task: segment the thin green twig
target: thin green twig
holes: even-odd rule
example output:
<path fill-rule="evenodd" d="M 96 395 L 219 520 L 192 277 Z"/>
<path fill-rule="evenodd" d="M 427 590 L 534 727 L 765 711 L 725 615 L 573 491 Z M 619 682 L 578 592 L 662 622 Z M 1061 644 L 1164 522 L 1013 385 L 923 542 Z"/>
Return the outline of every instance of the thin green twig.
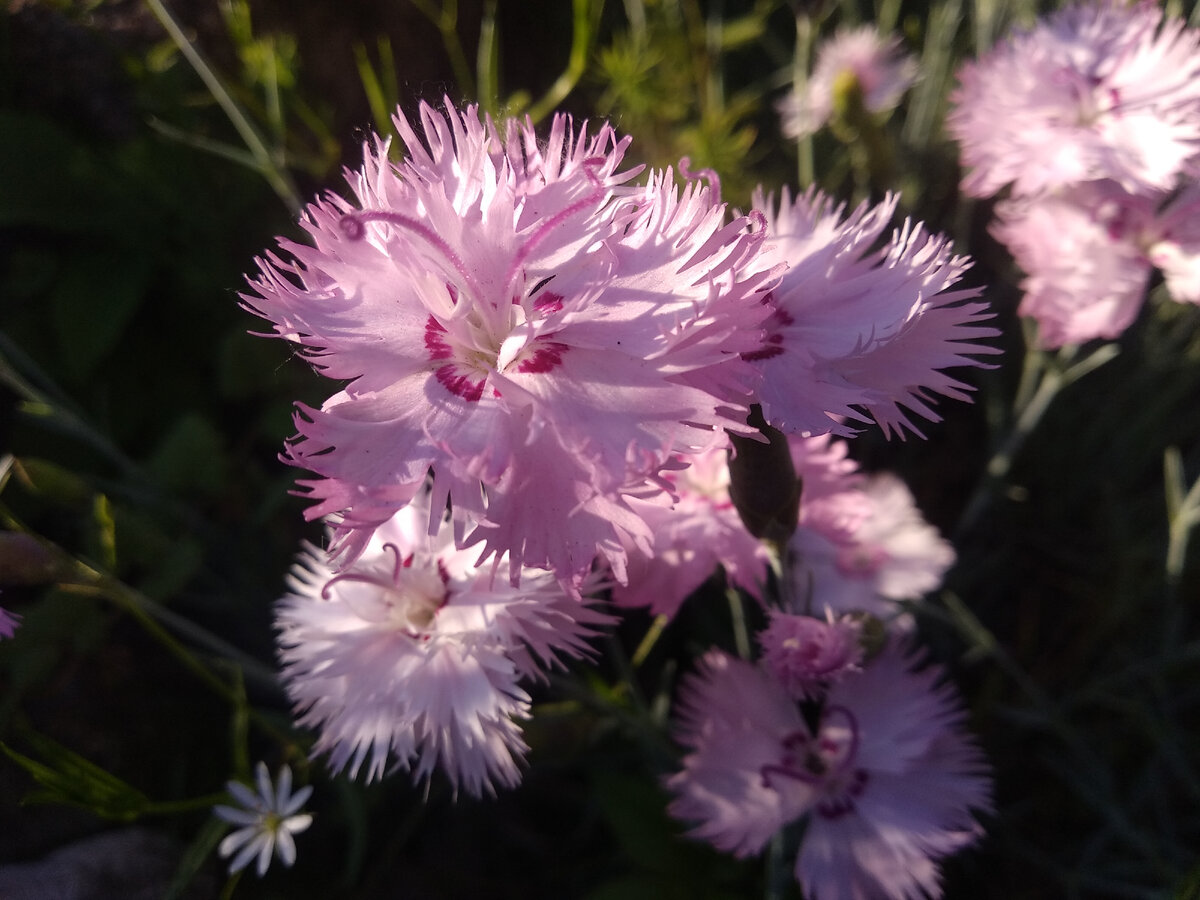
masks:
<path fill-rule="evenodd" d="M 152 12 L 205 85 L 242 139 L 256 163 L 256 167 L 293 215 L 298 215 L 303 205 L 299 193 L 288 172 L 278 162 L 276 157 L 221 79 L 190 40 L 161 0 L 145 0 Z"/>

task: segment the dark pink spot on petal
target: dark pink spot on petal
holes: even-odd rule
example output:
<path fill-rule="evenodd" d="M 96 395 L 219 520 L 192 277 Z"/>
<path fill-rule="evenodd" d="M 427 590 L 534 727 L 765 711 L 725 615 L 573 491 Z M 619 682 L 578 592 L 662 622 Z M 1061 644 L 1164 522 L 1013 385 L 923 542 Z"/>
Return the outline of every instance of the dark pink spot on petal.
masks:
<path fill-rule="evenodd" d="M 447 359 L 452 358 L 453 354 L 451 346 L 445 339 L 446 330 L 432 315 L 427 318 L 424 334 L 424 342 L 431 360 Z"/>
<path fill-rule="evenodd" d="M 554 342 L 544 342 L 538 344 L 531 354 L 521 361 L 517 367 L 517 371 L 523 373 L 542 373 L 551 371 L 562 363 L 562 357 L 568 348 L 565 344 Z"/>
<path fill-rule="evenodd" d="M 478 402 L 482 396 L 485 380 L 481 379 L 476 380 L 467 375 L 459 374 L 457 368 L 453 365 L 444 365 L 435 372 L 436 379 L 451 393 L 469 402 Z"/>
<path fill-rule="evenodd" d="M 741 354 L 742 359 L 748 361 L 760 361 L 780 355 L 784 352 L 782 329 L 795 323 L 793 317 L 786 311 L 776 308 L 765 325 L 767 332 L 761 349 Z M 768 302 L 773 296 L 769 293 L 763 303 Z"/>
<path fill-rule="evenodd" d="M 560 312 L 563 307 L 563 295 L 548 291 L 543 291 L 534 298 L 533 306 L 536 311 L 544 313 Z"/>

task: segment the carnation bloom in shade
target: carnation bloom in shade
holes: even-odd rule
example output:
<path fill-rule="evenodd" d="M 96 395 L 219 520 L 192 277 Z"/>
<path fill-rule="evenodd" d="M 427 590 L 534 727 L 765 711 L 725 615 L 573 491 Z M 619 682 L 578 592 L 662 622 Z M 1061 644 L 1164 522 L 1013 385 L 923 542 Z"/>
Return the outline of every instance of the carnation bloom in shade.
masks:
<path fill-rule="evenodd" d="M 1132 192 L 1170 190 L 1181 176 L 1200 172 L 1200 34 L 1177 18 L 1165 19 L 1157 3 L 1108 1 L 1069 6 L 1029 30 L 1018 32 L 978 61 L 964 64 L 946 126 L 961 145 L 963 165 L 968 169 L 962 189 L 975 196 L 990 196 L 1011 183 L 1015 195 L 1030 195 L 1058 187 L 1111 178 Z"/>
<path fill-rule="evenodd" d="M 789 434 L 855 433 L 845 420 L 876 420 L 886 433 L 919 432 L 902 406 L 931 421 L 940 419 L 929 404 L 934 394 L 967 400 L 969 387 L 941 370 L 962 365 L 982 365 L 973 356 L 999 352 L 978 342 L 999 333 L 981 323 L 991 315 L 983 302 L 966 302 L 980 294 L 980 288 L 953 288 L 970 264 L 966 257 L 953 255 L 948 241 L 909 221 L 880 247 L 879 240 L 893 215 L 899 198 L 892 194 L 879 206 L 861 205 L 849 214 L 813 188 L 794 200 L 785 190 L 778 204 L 758 191 L 753 206 L 767 215 L 770 242 L 765 255 L 789 266 L 778 285 L 766 295 L 765 304 L 771 312 L 764 344 L 748 356 L 764 376 L 759 395 L 766 421 Z"/>
<path fill-rule="evenodd" d="M 1010 199 L 997 205 L 993 234 L 1006 245 L 1026 275 L 1021 284 L 1024 293 L 1019 312 L 1039 321 L 1038 342 L 1048 348 L 1100 338 L 1116 338 L 1130 325 L 1140 311 L 1154 267 L 1162 267 L 1169 294 L 1176 299 L 1200 304 L 1200 189 L 1192 185 L 1168 203 L 1164 195 L 1131 195 L 1109 180 L 1039 197 Z"/>
<path fill-rule="evenodd" d="M 871 113 L 887 112 L 895 108 L 916 77 L 917 67 L 912 57 L 902 51 L 898 37 L 882 38 L 872 25 L 852 29 L 843 29 L 818 48 L 814 70 L 803 92 L 790 94 L 779 104 L 783 134 L 794 139 L 813 133 L 829 121 L 834 109 L 836 92 L 843 89 L 850 78 L 861 95 L 864 108 Z"/>
<path fill-rule="evenodd" d="M 256 767 L 257 792 L 237 781 L 228 782 L 227 787 L 239 806 L 216 805 L 214 812 L 220 819 L 240 827 L 223 839 L 218 849 L 222 858 L 232 856 L 229 869 L 231 874 L 244 868 L 257 856 L 257 872 L 260 877 L 267 872 L 273 853 L 286 868 L 292 866 L 296 858 L 296 847 L 292 836 L 306 830 L 312 824 L 312 815 L 299 812 L 313 791 L 311 785 L 292 792 L 292 773 L 288 766 L 281 767 L 277 782 L 273 784 L 265 763 L 259 762 Z"/>
<path fill-rule="evenodd" d="M 516 719 L 529 717 L 530 698 L 519 681 L 540 676 L 543 668 L 588 652 L 584 640 L 610 619 L 568 595 L 549 571 L 522 570 L 519 589 L 474 564 L 475 552 L 455 549 L 448 526 L 429 537 L 427 500 L 422 495 L 375 531 L 359 559 L 336 574 L 326 555 L 312 547 L 305 551 L 290 576 L 290 591 L 277 607 L 277 629 L 285 686 L 296 707 L 300 724 L 318 730 L 315 752 L 328 754 L 330 768 L 355 776 L 365 767 L 369 779 L 381 777 L 391 767 L 411 771 L 414 781 L 428 779 L 436 766 L 444 771 L 454 786 L 477 796 L 519 782 L 518 760 L 526 750 Z"/>
<path fill-rule="evenodd" d="M 395 120 L 410 157 L 397 166 L 388 161 L 386 144 L 368 149 L 362 170 L 353 178 L 354 204 L 331 195 L 309 206 L 302 222 L 316 246 L 282 243 L 291 260 L 267 256 L 244 302 L 274 324 L 277 335 L 302 344 L 317 369 L 348 385 L 317 409 L 302 407 L 288 459 L 321 477 L 304 483 L 317 501 L 309 515 L 329 515 L 352 555 L 375 527 L 412 498 L 432 468 L 436 510 L 450 499 L 460 546 L 481 542 L 485 555 L 508 553 L 512 578 L 523 565 L 549 566 L 565 579 L 586 572 L 599 551 L 622 580 L 627 543 L 648 547 L 649 530 L 626 504 L 628 494 L 647 492 L 672 454 L 696 452 L 725 442 L 724 427 L 743 428 L 758 374 L 739 354 L 759 346 L 764 311 L 756 295 L 770 280 L 772 264 L 757 257 L 764 230 L 755 217 L 727 220 L 715 191 L 694 181 L 679 187 L 670 171 L 652 174 L 642 188 L 626 185 L 634 171 L 617 171 L 627 144 L 606 124 L 591 133 L 556 115 L 547 141 L 538 141 L 529 123 L 482 121 L 476 107 L 459 114 L 448 105 L 444 115 L 422 104 L 423 137 L 401 116 Z"/>
<path fill-rule="evenodd" d="M 808 824 L 794 870 L 806 896 L 829 900 L 856 900 L 879 897 L 901 900 L 940 895 L 937 860 L 974 842 L 981 833 L 972 813 L 989 810 L 989 781 L 982 756 L 966 735 L 958 701 L 935 667 L 912 671 L 913 660 L 892 644 L 861 670 L 832 685 L 815 717 L 807 719 L 792 696 L 764 669 L 714 650 L 702 659 L 698 672 L 685 679 L 680 695 L 676 737 L 687 749 L 682 770 L 668 779 L 671 814 L 693 826 L 690 833 L 740 857 L 758 854 L 781 828 L 806 816 Z"/>
<path fill-rule="evenodd" d="M 792 602 L 798 610 L 816 613 L 861 611 L 905 626 L 906 620 L 896 620 L 898 600 L 915 600 L 938 588 L 956 556 L 952 547 L 921 515 L 907 486 L 890 472 L 863 476 L 845 455 L 844 442 L 826 438 L 790 439 L 795 467 L 805 486 L 798 527 L 790 539 L 787 576 Z"/>
<path fill-rule="evenodd" d="M 653 535 L 649 554 L 634 546 L 629 547 L 628 586 L 614 585 L 611 598 L 620 606 L 648 606 L 653 614 L 673 617 L 685 599 L 705 582 L 721 566 L 730 582 L 759 598 L 766 571 L 767 552 L 763 544 L 747 531 L 729 496 L 730 478 L 726 450 L 719 448 L 691 456 L 688 468 L 664 474 L 676 495 L 674 502 L 664 494 L 645 501 L 631 500 L 631 505 L 648 525 Z"/>

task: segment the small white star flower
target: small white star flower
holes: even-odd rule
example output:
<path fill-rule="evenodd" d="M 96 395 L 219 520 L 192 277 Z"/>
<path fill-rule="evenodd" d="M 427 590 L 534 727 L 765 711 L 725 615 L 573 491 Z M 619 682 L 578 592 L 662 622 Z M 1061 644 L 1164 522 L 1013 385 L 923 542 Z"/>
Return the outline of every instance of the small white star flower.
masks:
<path fill-rule="evenodd" d="M 234 855 L 229 870 L 231 874 L 245 868 L 257 854 L 257 874 L 264 876 L 274 852 L 284 866 L 289 867 L 296 861 L 296 850 L 293 835 L 303 832 L 311 825 L 313 815 L 299 812 L 312 793 L 312 786 L 306 786 L 292 793 L 292 771 L 285 764 L 281 769 L 276 783 L 272 784 L 265 762 L 258 762 L 256 769 L 257 793 L 246 785 L 235 781 L 227 782 L 227 788 L 240 807 L 220 805 L 213 808 L 217 816 L 239 828 L 224 838 L 217 849 L 222 859 Z"/>

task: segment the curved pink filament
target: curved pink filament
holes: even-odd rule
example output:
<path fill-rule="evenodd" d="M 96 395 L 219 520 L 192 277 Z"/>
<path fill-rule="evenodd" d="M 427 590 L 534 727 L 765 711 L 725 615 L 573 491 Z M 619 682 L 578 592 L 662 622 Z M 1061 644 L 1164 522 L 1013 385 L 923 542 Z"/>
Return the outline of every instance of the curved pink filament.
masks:
<path fill-rule="evenodd" d="M 679 161 L 678 168 L 681 176 L 688 181 L 703 179 L 707 180 L 714 195 L 714 202 L 720 203 L 721 198 L 721 184 L 719 176 L 713 168 L 705 168 L 692 172 L 690 168 L 691 162 L 690 157 L 684 156 Z"/>
<path fill-rule="evenodd" d="M 402 214 L 384 210 L 363 210 L 358 213 L 346 213 L 338 223 L 349 240 L 362 240 L 365 236 L 365 222 L 380 221 L 399 227 L 405 228 L 415 233 L 440 252 L 478 296 L 481 293 L 477 282 L 464 263 L 445 240 L 420 221 Z"/>
<path fill-rule="evenodd" d="M 596 172 L 605 162 L 604 157 L 593 157 L 582 161 L 584 173 L 593 186 L 593 190 L 581 199 L 561 210 L 538 227 L 534 233 L 518 250 L 506 274 L 505 284 L 510 285 L 523 264 L 539 243 L 561 222 L 583 209 L 594 204 L 604 197 L 605 189 Z"/>

